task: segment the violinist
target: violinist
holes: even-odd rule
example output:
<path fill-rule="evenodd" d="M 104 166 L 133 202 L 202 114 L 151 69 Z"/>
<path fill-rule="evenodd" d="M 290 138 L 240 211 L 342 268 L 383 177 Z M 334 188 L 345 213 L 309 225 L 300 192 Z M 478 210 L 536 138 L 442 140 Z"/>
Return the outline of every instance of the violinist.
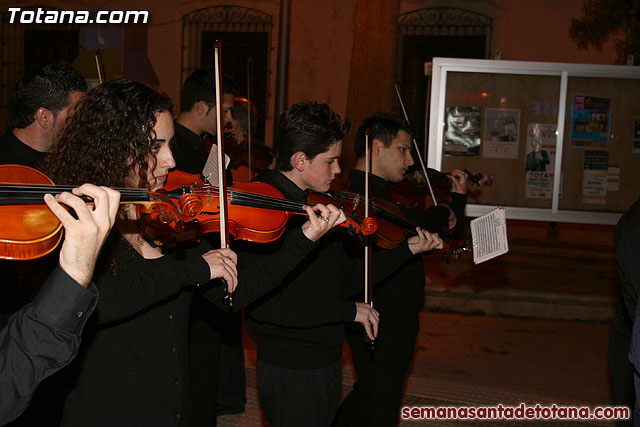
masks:
<path fill-rule="evenodd" d="M 192 375 L 193 401 L 195 425 L 207 426 L 215 423 L 219 400 L 220 412 L 233 411 L 240 412 L 245 403 L 245 386 L 244 357 L 242 348 L 241 313 L 229 314 L 227 307 L 217 308 L 196 292 L 192 306 L 189 332 L 191 351 L 190 367 Z M 175 130 L 175 169 L 181 171 L 197 175 L 201 174 L 209 153 L 203 142 L 203 135 L 207 134 L 212 137 L 217 135 L 215 79 L 213 69 L 209 68 L 201 68 L 195 70 L 184 82 L 181 95 L 180 113 L 174 122 Z M 233 80 L 222 78 L 222 101 L 224 128 L 232 128 L 234 100 L 238 90 Z M 226 180 L 232 181 L 230 172 Z M 226 148 L 230 155 L 232 151 Z"/>
<path fill-rule="evenodd" d="M 57 63 L 43 66 L 36 69 L 21 78 L 16 85 L 14 93 L 14 111 L 13 128 L 4 136 L 0 140 L 0 164 L 17 164 L 39 168 L 46 153 L 52 149 L 56 136 L 64 127 L 68 114 L 73 111 L 76 102 L 83 97 L 87 89 L 87 85 L 83 76 L 66 63 Z"/>
<path fill-rule="evenodd" d="M 379 338 L 373 355 L 363 344 L 361 328 L 348 327 L 348 338 L 358 379 L 349 395 L 345 399 L 333 423 L 337 426 L 388 426 L 397 425 L 402 397 L 402 391 L 408 368 L 412 358 L 419 326 L 418 314 L 422 306 L 422 295 L 425 282 L 425 274 L 422 257 L 417 256 L 402 264 L 396 264 L 397 269 L 391 277 L 378 283 L 373 294 L 374 307 L 380 312 Z M 356 166 L 349 173 L 349 183 L 352 191 L 364 194 L 365 146 L 367 129 L 372 132 L 369 138 L 372 165 L 371 192 L 373 197 L 391 201 L 392 184 L 402 180 L 408 168 L 413 165 L 412 150 L 412 132 L 406 122 L 388 114 L 378 113 L 366 120 L 359 129 L 355 140 Z M 465 174 L 456 170 L 454 184 L 453 209 L 441 206 L 421 211 L 414 211 L 401 207 L 405 218 L 427 230 L 426 236 L 436 243 L 431 248 L 442 248 L 441 234 L 456 225 L 456 217 L 462 214 L 466 197 L 464 193 Z M 380 275 L 379 264 L 375 262 L 373 270 L 374 281 Z"/>
<path fill-rule="evenodd" d="M 240 277 L 246 285 L 237 289 L 234 306 L 240 307 L 275 286 L 313 246 L 313 242 L 333 225 L 318 220 L 308 207 L 312 220 L 283 244 L 291 258 L 285 262 L 269 259 L 251 269 L 237 271 L 235 253 L 228 249 L 212 250 L 206 242 L 169 249 L 156 246 L 138 231 L 135 205 L 124 205 L 96 265 L 94 280 L 101 294 L 95 312 L 85 328 L 83 348 L 69 377 L 71 389 L 66 398 L 62 422 L 63 426 L 191 426 L 192 418 L 188 366 L 188 318 L 193 288 L 207 288 L 205 295 L 222 307 L 224 288 L 209 281 L 215 278 L 224 278 L 228 291 L 234 291 Z M 175 164 L 169 144 L 174 135 L 170 99 L 141 83 L 118 78 L 101 85 L 89 92 L 81 102 L 56 147 L 47 159 L 45 170 L 59 184 L 85 181 L 118 188 L 131 187 L 157 191 L 164 185 L 168 172 Z"/>
<path fill-rule="evenodd" d="M 257 374 L 261 405 L 266 417 L 275 427 L 299 425 L 326 427 L 330 424 L 339 406 L 342 385 L 341 360 L 345 322 L 358 322 L 364 325 L 367 334 L 373 340 L 377 334 L 378 312 L 367 304 L 344 300 L 357 292 L 363 287 L 363 263 L 359 260 L 349 260 L 342 241 L 354 238 L 345 234 L 345 229 L 337 229 L 333 233 L 322 238 L 309 256 L 281 281 L 281 285 L 248 307 L 245 318 L 248 331 L 257 344 Z M 276 170 L 266 170 L 258 179 L 279 189 L 288 200 L 306 202 L 310 191 L 327 191 L 331 183 L 340 172 L 338 161 L 342 147 L 342 139 L 351 127 L 326 105 L 313 102 L 301 102 L 290 107 L 281 117 L 275 142 L 276 156 Z M 375 261 L 381 268 L 381 277 L 392 273 L 396 266 L 413 258 L 413 254 L 426 250 L 429 242 L 419 230 L 417 235 L 394 250 L 380 252 Z M 255 244 L 238 241 L 239 268 L 259 262 L 265 257 L 283 253 L 282 243 L 278 241 L 271 244 Z M 324 221 L 330 221 L 330 216 L 340 211 L 330 204 L 328 212 L 322 214 Z M 284 232 L 286 236 L 295 230 L 295 218 L 291 218 Z"/>
<path fill-rule="evenodd" d="M 201 68 L 195 70 L 184 82 L 181 95 L 180 112 L 174 123 L 176 140 L 175 154 L 176 168 L 184 172 L 200 175 L 207 159 L 208 153 L 204 146 L 202 137 L 205 133 L 213 136 L 217 135 L 216 122 L 216 105 L 215 82 L 214 74 L 212 68 Z M 233 115 L 233 104 L 237 89 L 234 82 L 223 77 L 222 82 L 222 106 L 224 113 L 224 124 L 225 128 L 232 125 Z"/>
<path fill-rule="evenodd" d="M 275 166 L 275 151 L 261 142 L 256 140 L 255 136 L 258 119 L 255 105 L 245 98 L 237 98 L 234 100 L 233 115 L 233 125 L 231 129 L 230 136 L 231 143 L 225 146 L 225 151 L 231 158 L 230 168 L 235 182 L 248 182 L 252 180 L 254 176 L 262 172 L 267 169 L 273 169 Z M 249 172 L 249 141 L 252 145 L 251 149 L 253 175 Z M 249 109 L 251 109 L 251 123 L 249 123 Z M 251 139 L 249 139 L 249 132 L 251 132 Z"/>
<path fill-rule="evenodd" d="M 15 86 L 13 104 L 13 118 L 12 127 L 4 136 L 0 137 L 0 164 L 18 164 L 39 169 L 46 154 L 53 147 L 56 135 L 63 129 L 68 115 L 72 112 L 76 102 L 83 97 L 88 87 L 84 77 L 66 63 L 56 63 L 38 67 L 21 78 Z M 19 263 L 7 261 L 0 261 L 0 275 L 7 280 L 7 284 L 0 290 L 0 324 L 4 324 L 4 316 L 14 312 L 30 299 L 40 287 L 57 261 L 55 255 L 33 261 Z M 16 279 L 12 281 L 8 276 Z"/>

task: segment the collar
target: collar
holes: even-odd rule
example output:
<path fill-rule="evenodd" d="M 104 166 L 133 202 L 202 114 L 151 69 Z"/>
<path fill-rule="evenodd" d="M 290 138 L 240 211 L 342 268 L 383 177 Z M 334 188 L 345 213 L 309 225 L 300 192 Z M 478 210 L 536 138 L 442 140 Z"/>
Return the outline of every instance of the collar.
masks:
<path fill-rule="evenodd" d="M 282 192 L 286 199 L 302 202 L 306 202 L 310 191 L 300 189 L 296 184 L 279 171 L 267 170 L 256 179 L 266 183 L 272 185 Z"/>
<path fill-rule="evenodd" d="M 188 128 L 182 125 L 176 121 L 174 121 L 174 130 L 177 137 L 178 141 L 183 141 L 194 147 L 201 148 L 203 144 L 201 137 L 192 131 Z"/>
<path fill-rule="evenodd" d="M 392 183 L 391 183 L 376 175 L 372 174 L 371 177 L 371 182 L 372 196 L 386 199 L 390 199 L 388 194 L 392 189 Z M 357 169 L 351 169 L 349 172 L 349 183 L 352 190 L 361 194 L 364 194 L 365 180 L 365 172 Z"/>

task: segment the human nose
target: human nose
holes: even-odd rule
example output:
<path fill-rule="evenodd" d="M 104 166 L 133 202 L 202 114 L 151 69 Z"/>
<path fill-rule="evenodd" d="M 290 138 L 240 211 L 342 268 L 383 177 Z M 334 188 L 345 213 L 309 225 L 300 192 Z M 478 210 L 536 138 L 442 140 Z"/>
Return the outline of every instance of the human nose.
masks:
<path fill-rule="evenodd" d="M 164 149 L 162 153 L 161 152 L 160 165 L 163 167 L 170 169 L 174 168 L 176 164 L 174 159 L 172 153 L 171 149 L 167 146 L 165 151 Z"/>
<path fill-rule="evenodd" d="M 334 162 L 333 173 L 336 175 L 340 174 L 341 170 L 341 169 L 337 160 Z"/>
<path fill-rule="evenodd" d="M 414 160 L 412 155 L 411 152 L 407 152 L 406 155 L 406 162 L 407 166 L 411 166 L 414 164 Z"/>

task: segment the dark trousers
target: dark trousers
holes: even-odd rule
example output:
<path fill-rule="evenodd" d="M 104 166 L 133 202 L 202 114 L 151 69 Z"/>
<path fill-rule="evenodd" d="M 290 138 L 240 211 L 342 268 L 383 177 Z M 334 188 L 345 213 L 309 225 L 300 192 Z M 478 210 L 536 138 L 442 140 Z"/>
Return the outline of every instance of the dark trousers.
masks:
<path fill-rule="evenodd" d="M 207 320 L 203 320 L 201 315 L 192 315 L 195 304 L 207 304 L 211 307 L 209 303 L 205 301 L 196 302 L 194 297 L 194 306 L 192 306 L 192 314 L 189 325 L 189 357 L 194 427 L 210 427 L 216 425 L 216 403 L 218 376 L 218 367 L 220 351 L 220 340 L 218 332 Z"/>
<path fill-rule="evenodd" d="M 218 405 L 234 408 L 244 407 L 246 403 L 246 383 L 245 364 L 242 339 L 242 328 L 243 320 L 242 313 L 229 314 L 218 310 L 213 314 L 217 319 L 216 323 L 220 339 L 220 355 L 218 369 L 218 379 L 217 402 Z"/>
<path fill-rule="evenodd" d="M 312 369 L 291 369 L 278 367 L 258 360 L 256 366 L 261 405 L 266 418 L 276 427 L 295 427 L 299 426 L 316 427 L 324 427 L 329 426 L 338 408 L 340 402 L 342 383 L 342 373 L 341 360 L 325 367 Z"/>
<path fill-rule="evenodd" d="M 353 389 L 343 402 L 335 418 L 333 426 L 337 427 L 350 426 L 394 426 L 398 424 L 402 399 L 402 391 L 409 366 L 412 360 L 417 332 L 417 328 L 404 329 L 400 327 L 391 325 L 384 326 L 381 321 L 379 333 L 375 349 L 371 350 L 369 345 L 364 343 L 364 331 L 360 325 L 348 325 L 348 340 L 351 350 L 358 380 L 354 385 Z"/>
<path fill-rule="evenodd" d="M 626 314 L 622 300 L 620 300 L 610 327 L 608 342 L 608 350 L 609 366 L 611 375 L 614 394 L 614 402 L 616 406 L 627 406 L 633 411 L 635 401 L 634 378 L 634 368 L 628 358 L 629 354 L 631 337 L 631 321 Z M 625 421 L 618 421 L 618 426 L 632 426 L 632 419 Z"/>

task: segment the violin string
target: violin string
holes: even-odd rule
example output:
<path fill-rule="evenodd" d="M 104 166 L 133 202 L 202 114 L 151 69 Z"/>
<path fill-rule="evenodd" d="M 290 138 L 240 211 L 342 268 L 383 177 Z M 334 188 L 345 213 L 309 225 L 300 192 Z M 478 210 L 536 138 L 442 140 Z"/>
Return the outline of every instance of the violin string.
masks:
<path fill-rule="evenodd" d="M 5 184 L 0 186 L 0 197 L 6 202 L 10 202 L 10 200 L 20 201 L 24 204 L 29 201 L 33 201 L 32 205 L 42 203 L 43 194 L 59 194 L 63 192 L 70 192 L 79 186 L 62 186 L 40 185 L 11 185 Z M 125 188 L 115 189 L 120 192 L 122 201 L 149 201 L 149 193 L 143 189 Z"/>

